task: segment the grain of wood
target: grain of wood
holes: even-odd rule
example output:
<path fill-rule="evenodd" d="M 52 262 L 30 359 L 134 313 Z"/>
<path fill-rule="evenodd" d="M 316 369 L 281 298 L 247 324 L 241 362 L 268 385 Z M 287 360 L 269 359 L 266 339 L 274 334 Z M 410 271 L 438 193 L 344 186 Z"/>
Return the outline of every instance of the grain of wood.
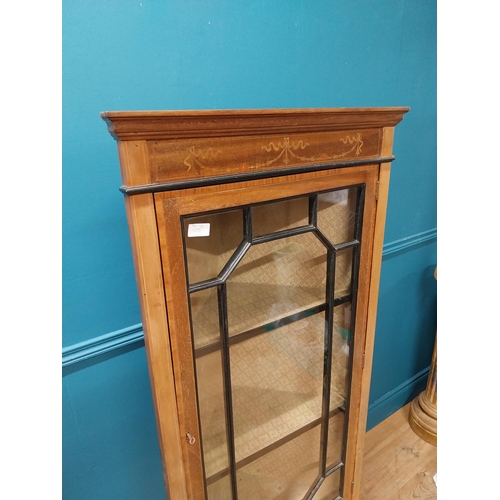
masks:
<path fill-rule="evenodd" d="M 347 431 L 345 442 L 344 500 L 358 500 L 360 469 L 367 408 L 382 249 L 390 165 L 394 128 L 409 108 L 393 108 L 185 111 L 129 111 L 101 113 L 111 134 L 117 141 L 123 185 L 131 234 L 155 409 L 159 425 L 159 440 L 170 498 L 196 500 L 206 499 L 191 330 L 181 217 L 249 205 L 364 185 L 365 193 L 356 303 L 355 333 L 351 347 L 351 376 Z M 424 483 L 407 480 L 400 488 L 407 496 L 423 490 Z M 397 457 L 403 466 L 413 459 L 415 447 L 407 443 Z M 287 170 L 291 167 L 300 167 L 300 172 Z M 333 473 L 322 488 L 334 479 Z M 377 500 L 371 493 L 367 500 Z M 230 395 L 230 383 L 225 381 Z"/>
<path fill-rule="evenodd" d="M 366 434 L 360 500 L 433 500 L 437 499 L 437 490 L 433 477 L 437 471 L 437 454 L 436 447 L 424 441 L 415 434 L 408 424 L 409 405 L 408 404 Z"/>

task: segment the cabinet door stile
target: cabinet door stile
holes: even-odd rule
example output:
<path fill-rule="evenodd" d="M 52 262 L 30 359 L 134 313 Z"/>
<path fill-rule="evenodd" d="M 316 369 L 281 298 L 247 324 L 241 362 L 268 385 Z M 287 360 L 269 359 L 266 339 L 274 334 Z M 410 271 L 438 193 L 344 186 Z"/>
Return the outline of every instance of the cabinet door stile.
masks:
<path fill-rule="evenodd" d="M 197 406 L 196 386 L 189 316 L 186 276 L 180 218 L 176 200 L 157 200 L 156 206 L 160 244 L 164 273 L 164 283 L 171 340 L 172 354 L 174 362 L 175 386 L 184 463 L 187 475 L 188 499 L 195 500 L 204 498 L 205 492 L 203 481 L 203 469 L 200 431 Z M 168 236 L 165 232 L 168 227 Z"/>
<path fill-rule="evenodd" d="M 364 403 L 363 399 L 369 396 L 362 391 L 363 380 L 366 375 L 367 370 L 371 371 L 364 361 L 364 351 L 367 340 L 367 307 L 369 296 L 369 286 L 371 275 L 371 262 L 373 251 L 373 242 L 375 229 L 376 207 L 375 195 L 376 183 L 378 179 L 378 168 L 373 170 L 372 174 L 366 184 L 362 232 L 363 236 L 360 253 L 358 285 L 358 294 L 356 304 L 355 332 L 352 359 L 352 374 L 349 394 L 350 402 L 348 416 L 348 430 L 347 434 L 344 482 L 344 500 L 350 500 L 357 497 L 352 496 L 350 485 L 354 480 L 354 465 L 358 450 L 364 441 L 365 427 L 366 423 L 361 416 L 360 409 Z"/>

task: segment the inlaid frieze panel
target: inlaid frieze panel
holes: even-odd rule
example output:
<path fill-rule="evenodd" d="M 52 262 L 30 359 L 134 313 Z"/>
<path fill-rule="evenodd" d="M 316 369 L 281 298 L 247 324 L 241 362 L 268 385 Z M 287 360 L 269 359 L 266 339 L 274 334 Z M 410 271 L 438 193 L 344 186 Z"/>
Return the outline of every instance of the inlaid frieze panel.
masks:
<path fill-rule="evenodd" d="M 380 149 L 381 130 L 366 129 L 340 132 L 312 133 L 239 137 L 233 137 L 148 141 L 148 153 L 153 182 L 160 182 L 218 176 L 279 169 L 303 165 L 311 165 L 376 157 Z"/>

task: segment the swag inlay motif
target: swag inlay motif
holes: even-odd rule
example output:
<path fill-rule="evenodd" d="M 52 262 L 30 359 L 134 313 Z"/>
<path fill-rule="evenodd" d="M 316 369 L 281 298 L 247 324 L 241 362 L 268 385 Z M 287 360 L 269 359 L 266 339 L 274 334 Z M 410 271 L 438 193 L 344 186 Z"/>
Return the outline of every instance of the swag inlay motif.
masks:
<path fill-rule="evenodd" d="M 346 157 L 348 155 L 353 153 L 357 156 L 361 155 L 363 144 L 360 133 L 352 137 L 348 135 L 344 138 L 340 138 L 341 143 L 352 145 L 350 149 L 338 154 L 329 154 L 323 153 L 318 156 L 301 156 L 295 153 L 295 151 L 305 150 L 311 144 L 301 139 L 291 142 L 289 137 L 284 137 L 282 142 L 270 142 L 262 147 L 267 153 L 278 152 L 277 156 L 264 162 L 257 162 L 253 165 L 241 164 L 247 169 L 253 170 L 268 167 L 274 164 L 281 159 L 283 164 L 288 165 L 294 160 L 307 163 L 333 160 Z M 202 150 L 192 146 L 187 149 L 187 156 L 183 162 L 189 173 L 195 164 L 200 168 L 206 168 L 201 160 L 215 159 L 222 151 L 222 149 L 210 147 Z"/>
<path fill-rule="evenodd" d="M 261 147 L 268 152 L 275 151 L 280 153 L 275 158 L 263 163 L 257 163 L 249 167 L 251 169 L 258 169 L 264 167 L 268 167 L 280 159 L 286 165 L 290 163 L 291 157 L 302 162 L 307 162 L 307 163 L 331 160 L 342 158 L 354 152 L 357 157 L 361 154 L 363 143 L 361 139 L 361 134 L 358 133 L 355 137 L 345 136 L 347 137 L 339 139 L 345 144 L 354 144 L 352 148 L 342 153 L 330 155 L 323 153 L 319 156 L 313 156 L 309 157 L 296 155 L 294 151 L 306 149 L 310 144 L 301 140 L 291 143 L 289 137 L 284 137 L 283 143 L 279 142 L 277 144 L 270 142 L 268 146 Z"/>
<path fill-rule="evenodd" d="M 348 160 L 376 157 L 380 146 L 380 131 L 368 129 L 339 132 L 329 132 L 274 135 L 269 134 L 258 137 L 251 136 L 243 139 L 235 137 L 178 140 L 164 140 L 150 141 L 147 145 L 152 175 L 151 182 L 157 182 L 199 178 L 204 176 L 225 175 L 285 168 L 301 165 L 309 165 Z"/>

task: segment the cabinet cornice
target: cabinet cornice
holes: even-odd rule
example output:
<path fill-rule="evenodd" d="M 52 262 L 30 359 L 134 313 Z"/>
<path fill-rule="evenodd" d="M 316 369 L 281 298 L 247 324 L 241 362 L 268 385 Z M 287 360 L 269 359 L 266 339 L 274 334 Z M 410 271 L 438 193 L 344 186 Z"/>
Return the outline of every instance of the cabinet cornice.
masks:
<path fill-rule="evenodd" d="M 305 132 L 349 130 L 354 129 L 393 127 L 401 121 L 405 113 L 409 111 L 409 107 L 387 107 L 385 108 L 342 108 L 231 110 L 165 111 L 112 111 L 102 112 L 101 117 L 107 122 L 109 132 L 115 139 L 123 141 L 132 140 L 147 140 L 235 136 L 246 136 L 268 134 L 284 134 Z"/>

